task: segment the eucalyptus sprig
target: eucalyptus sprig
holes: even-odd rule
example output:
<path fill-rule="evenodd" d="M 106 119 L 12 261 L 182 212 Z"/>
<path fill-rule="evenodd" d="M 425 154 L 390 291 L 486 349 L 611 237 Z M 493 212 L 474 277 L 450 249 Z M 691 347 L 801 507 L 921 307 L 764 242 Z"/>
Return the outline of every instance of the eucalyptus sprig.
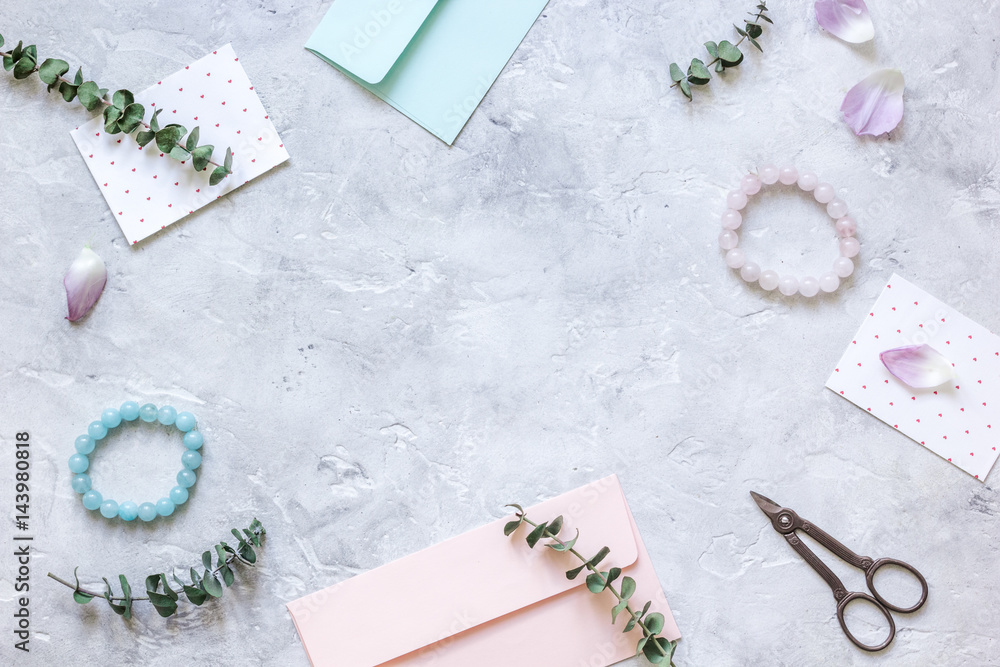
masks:
<path fill-rule="evenodd" d="M 66 103 L 76 99 L 90 112 L 103 106 L 104 130 L 109 134 L 123 133 L 129 135 L 135 132 L 134 139 L 143 148 L 155 139 L 157 148 L 163 153 L 183 163 L 190 160 L 196 172 L 205 171 L 210 164 L 215 167 L 208 182 L 214 187 L 232 172 L 232 150 L 228 147 L 222 165 L 212 161 L 214 145 L 198 145 L 199 128 L 195 127 L 189 134 L 183 125 L 170 124 L 160 128 L 156 118 L 162 110 L 155 110 L 148 123 L 144 122 L 147 107 L 134 101 L 134 95 L 128 90 L 118 90 L 108 99 L 108 89 L 100 88 L 94 81 L 85 81 L 80 67 L 72 81 L 63 76 L 71 70 L 67 62 L 57 59 L 46 59 L 39 66 L 36 45 L 24 46 L 20 40 L 11 51 L 0 51 L 4 69 L 12 72 L 15 79 L 25 79 L 37 71 L 40 80 L 48 85 L 47 93 L 57 89 Z M 4 44 L 4 38 L 0 34 L 0 49 Z"/>
<path fill-rule="evenodd" d="M 239 562 L 251 567 L 256 561 L 255 547 L 260 548 L 266 531 L 256 517 L 242 533 L 235 528 L 231 531 L 238 541 L 238 548 L 233 548 L 223 541 L 213 547 L 217 556 L 216 567 L 212 569 L 212 551 L 205 551 L 202 555 L 203 574 L 199 575 L 195 568 L 190 568 L 191 585 L 186 584 L 172 572 L 171 576 L 190 602 L 196 606 L 200 606 L 211 598 L 221 598 L 223 594 L 223 582 L 227 588 L 235 582 L 235 576 L 229 565 Z M 104 597 L 113 611 L 127 620 L 132 618 L 132 603 L 138 601 L 149 601 L 161 617 L 169 617 L 178 611 L 179 593 L 171 589 L 165 573 L 151 574 L 145 578 L 146 597 L 133 597 L 131 588 L 124 574 L 119 576 L 122 592 L 122 596 L 116 596 L 107 578 L 102 578 L 107 588 L 103 594 L 81 588 L 75 567 L 73 584 L 48 572 L 49 577 L 73 589 L 73 599 L 80 604 L 86 604 L 95 597 Z"/>
<path fill-rule="evenodd" d="M 647 601 L 640 612 L 633 611 L 630 601 L 636 591 L 636 582 L 629 576 L 622 576 L 622 569 L 614 566 L 607 571 L 601 571 L 596 568 L 610 554 L 610 547 L 604 546 L 590 559 L 585 558 L 574 547 L 579 538 L 579 529 L 571 540 L 565 541 L 558 537 L 563 525 L 563 519 L 561 515 L 549 522 L 537 523 L 529 519 L 521 506 L 516 504 L 506 505 L 515 509 L 516 519 L 506 523 L 504 530 L 505 536 L 511 536 L 524 522 L 533 527 L 525 539 L 530 548 L 534 548 L 541 540 L 552 539 L 545 546 L 557 552 L 568 553 L 579 559 L 584 564 L 566 572 L 567 579 L 573 580 L 585 569 L 590 572 L 586 578 L 586 585 L 592 593 L 598 594 L 608 589 L 618 600 L 611 612 L 613 625 L 623 611 L 630 617 L 622 633 L 626 634 L 638 626 L 644 635 L 638 641 L 635 655 L 643 655 L 651 664 L 668 664 L 673 667 L 672 657 L 677 643 L 660 635 L 665 623 L 665 617 L 658 612 L 648 613 L 652 601 Z M 613 583 L 621 577 L 620 588 L 616 589 Z"/>
<path fill-rule="evenodd" d="M 707 85 L 711 79 L 710 68 L 714 68 L 717 73 L 721 73 L 727 69 L 738 66 L 743 60 L 744 56 L 739 47 L 746 39 L 762 53 L 762 49 L 757 39 L 764 32 L 761 22 L 774 23 L 767 15 L 766 0 L 762 0 L 756 7 L 756 12 L 747 12 L 752 18 L 744 21 L 746 27 L 742 28 L 734 24 L 734 28 L 741 38 L 734 44 L 727 40 L 719 42 L 709 41 L 704 44 L 711 58 L 707 64 L 699 58 L 693 58 L 686 73 L 675 63 L 670 64 L 670 76 L 673 82 L 671 88 L 677 87 L 689 100 L 693 99 L 691 86 L 700 86 Z"/>

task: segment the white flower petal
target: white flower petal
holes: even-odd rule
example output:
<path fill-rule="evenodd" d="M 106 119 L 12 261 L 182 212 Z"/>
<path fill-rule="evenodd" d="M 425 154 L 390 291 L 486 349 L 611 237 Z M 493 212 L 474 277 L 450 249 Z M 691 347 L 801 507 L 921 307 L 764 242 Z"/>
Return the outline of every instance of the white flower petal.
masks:
<path fill-rule="evenodd" d="M 841 107 L 847 123 L 857 135 L 868 135 L 875 136 L 892 131 L 902 119 L 904 106 L 903 102 L 904 82 L 902 73 L 897 69 L 885 69 L 874 73 L 853 87 L 846 96 Z"/>
<path fill-rule="evenodd" d="M 936 387 L 951 381 L 955 378 L 954 368 L 949 360 L 929 345 L 924 344 L 903 347 L 887 350 L 880 353 L 880 359 L 891 374 L 909 386 L 918 389 L 923 389 Z"/>
<path fill-rule="evenodd" d="M 84 247 L 69 269 L 64 279 L 64 285 L 67 294 L 68 314 L 69 321 L 77 321 L 86 315 L 99 298 L 105 286 L 107 278 L 107 273 L 105 265 L 102 259 L 88 247 Z"/>
<path fill-rule="evenodd" d="M 860 43 L 868 41 L 874 38 L 874 26 L 869 12 L 864 0 L 817 0 L 814 5 L 819 25 L 830 33 L 847 42 L 854 43 Z"/>

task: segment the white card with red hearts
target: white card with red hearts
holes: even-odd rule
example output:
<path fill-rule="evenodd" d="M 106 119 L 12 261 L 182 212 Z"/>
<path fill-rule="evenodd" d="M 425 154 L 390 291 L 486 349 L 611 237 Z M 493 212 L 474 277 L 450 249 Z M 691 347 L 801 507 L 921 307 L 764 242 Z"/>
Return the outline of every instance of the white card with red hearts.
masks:
<path fill-rule="evenodd" d="M 171 123 L 181 124 L 189 131 L 198 125 L 200 132 L 199 145 L 214 144 L 213 162 L 222 164 L 228 146 L 233 150 L 232 173 L 216 186 L 209 186 L 209 176 L 215 167 L 210 164 L 205 171 L 195 172 L 189 163 L 182 163 L 160 153 L 154 141 L 141 149 L 131 136 L 106 134 L 100 115 L 70 133 L 129 243 L 134 244 L 221 197 L 284 161 L 290 157 L 231 45 L 225 45 L 134 96 L 147 107 L 146 123 L 154 110 L 163 109 L 157 119 L 161 127 Z"/>
<path fill-rule="evenodd" d="M 827 387 L 983 482 L 1000 454 L 1000 338 L 913 284 L 894 274 L 871 310 L 826 383 Z M 954 382 L 930 389 L 913 389 L 892 375 L 880 360 L 879 354 L 887 349 L 920 344 L 930 345 L 952 363 L 956 376 Z"/>

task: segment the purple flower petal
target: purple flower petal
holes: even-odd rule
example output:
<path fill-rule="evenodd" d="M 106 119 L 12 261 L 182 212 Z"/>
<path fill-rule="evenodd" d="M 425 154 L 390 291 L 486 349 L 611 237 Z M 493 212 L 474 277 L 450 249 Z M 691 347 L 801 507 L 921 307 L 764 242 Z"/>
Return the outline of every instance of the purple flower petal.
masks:
<path fill-rule="evenodd" d="M 847 123 L 857 135 L 866 135 L 877 136 L 891 131 L 899 124 L 903 114 L 903 103 L 904 81 L 902 73 L 896 69 L 885 69 L 874 73 L 853 87 L 846 96 L 841 107 Z"/>
<path fill-rule="evenodd" d="M 954 369 L 950 361 L 929 345 L 924 344 L 903 347 L 887 350 L 880 353 L 880 359 L 891 374 L 912 388 L 921 389 L 936 387 L 954 379 L 955 375 Z"/>
<path fill-rule="evenodd" d="M 105 265 L 102 259 L 88 247 L 84 247 L 79 255 L 73 262 L 64 279 L 64 285 L 67 294 L 68 312 L 68 321 L 77 321 L 86 315 L 99 298 L 105 286 L 107 278 L 107 273 Z"/>
<path fill-rule="evenodd" d="M 817 20 L 820 26 L 837 37 L 847 42 L 854 43 L 860 43 L 874 39 L 874 27 L 867 7 L 864 0 L 816 0 L 815 5 Z"/>

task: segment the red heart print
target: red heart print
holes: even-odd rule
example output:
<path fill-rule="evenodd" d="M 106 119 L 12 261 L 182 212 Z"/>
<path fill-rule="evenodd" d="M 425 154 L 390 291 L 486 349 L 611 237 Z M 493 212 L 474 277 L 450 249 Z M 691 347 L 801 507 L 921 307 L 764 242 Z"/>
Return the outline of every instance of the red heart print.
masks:
<path fill-rule="evenodd" d="M 857 364 L 858 367 L 861 367 L 862 364 L 859 361 Z"/>
<path fill-rule="evenodd" d="M 198 118 L 197 115 L 195 118 L 194 116 L 194 120 L 196 120 L 197 122 Z"/>
<path fill-rule="evenodd" d="M 109 164 L 114 165 L 114 161 L 110 161 L 112 162 Z"/>
<path fill-rule="evenodd" d="M 90 153 L 89 158 L 93 158 L 93 154 L 91 154 Z"/>
<path fill-rule="evenodd" d="M 968 434 L 969 434 L 969 430 L 965 430 L 965 433 Z"/>
<path fill-rule="evenodd" d="M 262 137 L 258 137 L 258 141 L 262 141 Z"/>
<path fill-rule="evenodd" d="M 197 191 L 195 192 L 200 192 L 200 188 L 195 190 Z"/>
<path fill-rule="evenodd" d="M 172 207 L 172 204 L 168 204 L 168 207 Z"/>
<path fill-rule="evenodd" d="M 103 183 L 104 187 L 107 187 L 108 183 L 104 183 L 104 185 Z"/>
<path fill-rule="evenodd" d="M 240 134 L 241 132 L 241 130 L 237 130 L 237 134 Z"/>
<path fill-rule="evenodd" d="M 920 421 L 919 417 L 917 420 L 916 418 L 916 422 L 919 423 Z"/>
<path fill-rule="evenodd" d="M 172 111 L 172 113 L 176 114 L 177 112 L 176 108 L 175 110 Z"/>
<path fill-rule="evenodd" d="M 254 163 L 257 161 L 254 159 L 252 159 L 251 162 Z"/>
<path fill-rule="evenodd" d="M 219 125 L 217 122 L 216 127 L 219 127 Z"/>
<path fill-rule="evenodd" d="M 200 97 L 203 99 L 204 97 L 203 93 Z"/>
<path fill-rule="evenodd" d="M 950 341 L 946 341 L 946 344 L 949 345 L 950 345 Z"/>
<path fill-rule="evenodd" d="M 875 337 L 877 339 L 880 337 L 876 334 Z"/>
<path fill-rule="evenodd" d="M 142 218 L 141 217 L 140 222 L 144 222 L 144 218 Z"/>
<path fill-rule="evenodd" d="M 839 372 L 839 368 L 835 368 L 835 372 Z"/>
<path fill-rule="evenodd" d="M 151 200 L 150 199 L 150 197 L 147 197 L 147 201 Z"/>
<path fill-rule="evenodd" d="M 156 179 L 157 179 L 158 175 L 154 175 L 153 178 Z"/>
<path fill-rule="evenodd" d="M 897 333 L 901 333 L 901 330 L 899 329 L 897 329 Z"/>
<path fill-rule="evenodd" d="M 97 137 L 101 136 L 100 135 L 99 131 L 98 133 L 95 133 L 96 138 Z"/>
<path fill-rule="evenodd" d="M 210 72 L 205 74 L 207 75 L 205 76 L 210 76 Z"/>
<path fill-rule="evenodd" d="M 180 89 L 179 87 L 179 92 L 182 92 L 183 90 L 182 86 Z"/>
<path fill-rule="evenodd" d="M 125 193 L 128 194 L 129 192 L 129 190 L 125 190 Z"/>
<path fill-rule="evenodd" d="M 244 107 L 243 112 L 246 112 L 247 110 L 247 108 L 245 108 Z"/>
<path fill-rule="evenodd" d="M 265 117 L 265 119 L 269 119 L 269 115 L 265 115 L 264 119 Z"/>
<path fill-rule="evenodd" d="M 232 83 L 232 82 L 231 78 L 229 81 L 228 79 L 228 83 Z"/>
<path fill-rule="evenodd" d="M 890 402 L 889 405 L 892 406 L 895 404 L 892 402 Z"/>
<path fill-rule="evenodd" d="M 865 385 L 862 386 L 863 389 L 867 389 L 867 386 Z"/>
<path fill-rule="evenodd" d="M 222 105 L 224 105 L 227 103 L 224 101 L 223 100 Z"/>
<path fill-rule="evenodd" d="M 175 182 L 175 186 L 179 185 L 179 182 Z"/>
<path fill-rule="evenodd" d="M 120 144 L 121 143 L 121 139 L 120 139 L 115 142 Z"/>

